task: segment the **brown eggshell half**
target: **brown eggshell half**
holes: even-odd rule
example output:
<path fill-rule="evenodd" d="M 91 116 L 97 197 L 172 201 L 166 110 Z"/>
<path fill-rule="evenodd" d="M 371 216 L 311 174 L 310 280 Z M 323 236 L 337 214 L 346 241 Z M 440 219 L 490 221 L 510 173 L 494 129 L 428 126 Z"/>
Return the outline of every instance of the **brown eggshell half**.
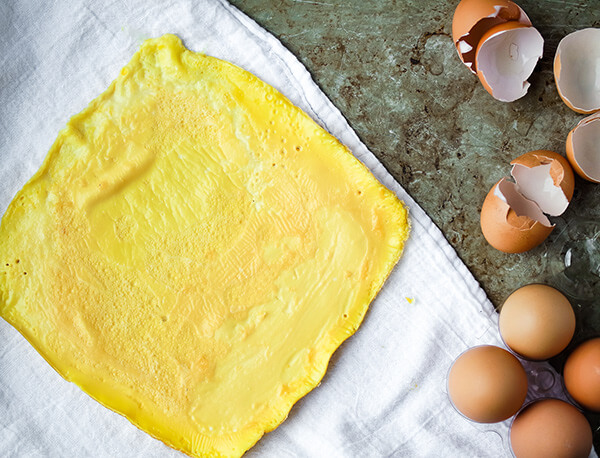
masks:
<path fill-rule="evenodd" d="M 511 102 L 525 96 L 530 85 L 527 80 L 532 73 L 543 53 L 544 40 L 536 28 L 514 21 L 499 24 L 491 28 L 481 37 L 476 53 L 475 66 L 477 70 L 477 74 L 483 86 L 495 99 L 505 102 Z"/>
<path fill-rule="evenodd" d="M 527 25 L 531 25 L 529 18 L 519 6 L 510 0 L 462 0 L 457 7 L 453 16 L 452 33 L 454 42 L 461 61 L 476 74 L 475 56 L 477 47 L 482 36 L 491 28 L 498 24 L 510 21 L 517 21 Z"/>
<path fill-rule="evenodd" d="M 600 28 L 586 28 L 572 33 L 566 36 L 559 42 L 554 59 L 554 76 L 558 92 L 561 98 L 568 107 L 581 114 L 590 114 L 600 110 Z"/>
<path fill-rule="evenodd" d="M 507 253 L 521 253 L 529 250 L 542 243 L 552 231 L 554 226 L 546 220 L 545 224 L 530 217 L 525 214 L 520 215 L 501 197 L 502 193 L 498 188 L 504 183 L 514 185 L 503 178 L 488 193 L 483 204 L 481 212 L 481 228 L 485 238 L 494 248 Z"/>
<path fill-rule="evenodd" d="M 536 201 L 544 212 L 554 216 L 560 215 L 565 210 L 573 195 L 575 182 L 573 170 L 566 158 L 555 152 L 547 150 L 536 150 L 524 154 L 511 161 L 511 165 L 513 165 L 513 169 L 512 173 L 518 183 L 519 181 L 518 176 L 515 175 L 516 166 L 522 166 L 531 169 L 541 166 L 549 166 L 549 174 L 555 187 L 560 187 L 567 201 L 561 211 L 554 212 L 542 204 L 539 199 L 525 193 L 525 197 Z"/>
<path fill-rule="evenodd" d="M 583 119 L 568 133 L 566 144 L 566 151 L 568 160 L 577 174 L 587 180 L 596 183 L 600 183 L 600 151 L 597 146 L 600 145 L 600 113 L 596 113 Z"/>

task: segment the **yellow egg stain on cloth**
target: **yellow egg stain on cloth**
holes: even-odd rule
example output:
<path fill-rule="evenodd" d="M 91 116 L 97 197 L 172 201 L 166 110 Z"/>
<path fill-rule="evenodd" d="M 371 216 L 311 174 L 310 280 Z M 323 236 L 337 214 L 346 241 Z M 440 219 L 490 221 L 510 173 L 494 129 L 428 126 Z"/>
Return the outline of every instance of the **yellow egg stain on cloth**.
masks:
<path fill-rule="evenodd" d="M 285 419 L 293 404 L 319 383 L 336 348 L 358 328 L 368 307 L 400 257 L 409 229 L 406 207 L 341 144 L 273 88 L 251 74 L 227 62 L 187 50 L 176 36 L 168 35 L 146 41 L 109 88 L 72 119 L 60 133 L 39 171 L 13 199 L 0 226 L 0 315 L 15 327 L 64 378 L 73 382 L 105 406 L 127 417 L 133 424 L 172 447 L 194 456 L 238 456 Z"/>

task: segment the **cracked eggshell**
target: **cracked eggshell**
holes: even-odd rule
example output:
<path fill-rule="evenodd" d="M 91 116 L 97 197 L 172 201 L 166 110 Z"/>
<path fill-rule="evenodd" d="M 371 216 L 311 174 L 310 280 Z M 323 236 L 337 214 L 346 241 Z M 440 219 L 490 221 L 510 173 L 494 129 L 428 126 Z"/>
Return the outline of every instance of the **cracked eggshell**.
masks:
<path fill-rule="evenodd" d="M 487 195 L 481 210 L 481 229 L 488 243 L 498 250 L 509 253 L 520 253 L 529 250 L 542 243 L 552 231 L 554 226 L 544 213 L 557 217 L 566 210 L 574 192 L 574 174 L 567 160 L 560 155 L 551 151 L 540 150 L 527 153 L 511 161 L 513 168 L 511 172 L 514 182 L 504 178 L 497 183 Z"/>
<path fill-rule="evenodd" d="M 554 227 L 534 203 L 520 195 L 516 190 L 516 185 L 503 177 L 490 191 L 486 197 L 482 207 L 480 224 L 484 236 L 490 245 L 499 250 L 508 253 L 521 253 L 529 250 L 542 243 L 552 231 Z M 535 214 L 537 219 L 533 218 L 528 214 Z"/>
<path fill-rule="evenodd" d="M 597 149 L 600 144 L 600 113 L 596 113 L 581 120 L 568 134 L 566 144 L 566 149 L 567 157 L 574 170 L 583 178 L 594 183 L 600 183 L 600 151 Z"/>
<path fill-rule="evenodd" d="M 462 0 L 457 7 L 453 16 L 452 33 L 454 42 L 461 60 L 472 72 L 476 74 L 475 53 L 481 38 L 489 29 L 499 24 L 514 21 L 530 26 L 531 22 L 523 10 L 516 4 L 509 0 Z"/>
<path fill-rule="evenodd" d="M 588 28 L 571 33 L 562 39 L 557 48 L 554 61 L 554 74 L 558 93 L 567 106 L 578 113 L 589 114 L 600 110 L 600 28 Z"/>
<path fill-rule="evenodd" d="M 476 54 L 476 62 L 477 74 L 483 86 L 495 99 L 505 102 L 511 102 L 524 96 L 527 92 L 530 84 L 527 80 L 532 73 L 543 53 L 544 40 L 539 32 L 533 27 L 516 22 L 506 22 L 493 27 L 484 34 L 479 43 Z"/>

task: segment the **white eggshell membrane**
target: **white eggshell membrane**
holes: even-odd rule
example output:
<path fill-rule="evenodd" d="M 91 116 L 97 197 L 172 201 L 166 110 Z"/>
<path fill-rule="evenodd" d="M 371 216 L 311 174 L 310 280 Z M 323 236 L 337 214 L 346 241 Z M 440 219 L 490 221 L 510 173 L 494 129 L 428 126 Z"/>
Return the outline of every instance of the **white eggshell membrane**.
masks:
<path fill-rule="evenodd" d="M 600 29 L 592 28 L 587 28 L 569 34 L 560 41 L 555 56 L 555 76 L 558 90 L 562 97 L 568 100 L 574 109 L 583 112 L 592 112 L 600 109 Z"/>
<path fill-rule="evenodd" d="M 569 202 L 560 186 L 556 186 L 550 174 L 551 163 L 530 168 L 519 164 L 514 165 L 511 173 L 516 183 L 516 187 L 521 194 L 526 198 L 535 202 L 541 211 L 552 216 L 556 216 L 560 215 L 567 209 Z"/>
<path fill-rule="evenodd" d="M 540 33 L 532 26 L 501 31 L 489 37 L 486 41 L 482 43 L 478 51 L 476 64 L 478 70 L 491 89 L 493 97 L 500 101 L 509 102 L 519 99 L 525 95 L 530 85 L 527 81 L 543 53 L 543 39 Z"/>
<path fill-rule="evenodd" d="M 517 184 L 507 180 L 506 178 L 503 178 L 496 187 L 494 194 L 508 205 L 519 216 L 526 216 L 535 221 L 537 221 L 547 227 L 552 227 L 552 224 L 540 209 L 539 205 L 535 202 L 527 198 L 521 193 Z"/>
<path fill-rule="evenodd" d="M 597 182 L 600 182 L 600 114 L 595 114 L 581 121 L 577 126 L 573 132 L 572 138 L 573 146 L 573 155 L 577 164 L 588 177 Z"/>
<path fill-rule="evenodd" d="M 473 50 L 473 48 L 470 44 L 465 41 L 459 41 L 458 44 L 458 49 L 461 54 L 466 53 L 467 53 Z M 471 62 L 468 62 L 464 64 L 468 66 L 469 67 L 473 66 Z"/>

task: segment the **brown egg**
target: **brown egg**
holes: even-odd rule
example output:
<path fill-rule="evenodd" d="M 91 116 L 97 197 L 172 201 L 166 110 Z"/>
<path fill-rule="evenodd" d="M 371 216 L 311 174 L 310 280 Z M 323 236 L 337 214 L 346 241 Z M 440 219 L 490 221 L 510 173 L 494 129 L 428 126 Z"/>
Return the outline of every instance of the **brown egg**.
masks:
<path fill-rule="evenodd" d="M 600 113 L 596 113 L 583 119 L 569 132 L 566 143 L 566 151 L 568 160 L 578 175 L 587 180 L 596 183 L 600 183 L 600 155 L 597 148 L 600 143 Z"/>
<path fill-rule="evenodd" d="M 486 345 L 471 348 L 458 357 L 454 363 L 448 375 L 448 392 L 451 400 L 456 409 L 471 420 L 482 423 L 491 423 L 505 420 L 515 414 L 523 404 L 527 393 L 527 377 L 525 371 L 517 358 L 507 351 L 496 346 Z"/>
<path fill-rule="evenodd" d="M 600 412 L 600 338 L 595 338 L 585 342 L 578 346 L 568 358 L 565 364 L 563 373 L 565 386 L 567 390 L 574 400 L 586 409 L 593 411 Z"/>
<path fill-rule="evenodd" d="M 559 154 L 549 151 L 539 150 L 527 153 L 512 161 L 513 168 L 511 173 L 515 181 L 512 182 L 505 178 L 501 180 L 490 190 L 483 204 L 481 212 L 481 227 L 484 237 L 495 248 L 506 253 L 522 253 L 542 243 L 554 228 L 545 213 L 556 217 L 565 211 L 573 194 L 574 186 L 574 177 L 573 172 L 567 160 Z"/>
<path fill-rule="evenodd" d="M 516 21 L 528 25 L 532 25 L 526 14 L 520 7 L 510 0 L 463 0 L 458 4 L 453 17 L 452 30 L 453 40 L 457 49 L 459 56 L 465 65 L 470 68 L 472 72 L 476 74 L 475 56 L 477 48 L 482 36 L 491 28 L 499 24 L 511 21 Z"/>
<path fill-rule="evenodd" d="M 544 399 L 533 403 L 525 407 L 516 417 L 511 427 L 510 434 L 511 447 L 516 458 L 546 458 L 550 457 L 573 458 L 588 458 L 592 448 L 592 431 L 589 423 L 580 411 L 569 403 L 556 399 Z"/>
<path fill-rule="evenodd" d="M 553 357 L 565 349 L 573 337 L 575 329 L 575 314 L 569 301 L 561 292 L 549 286 L 538 284 L 532 284 L 520 288 L 511 294 L 504 303 L 501 310 L 499 320 L 500 333 L 507 346 L 517 353 L 525 358 L 535 360 L 543 360 Z"/>

